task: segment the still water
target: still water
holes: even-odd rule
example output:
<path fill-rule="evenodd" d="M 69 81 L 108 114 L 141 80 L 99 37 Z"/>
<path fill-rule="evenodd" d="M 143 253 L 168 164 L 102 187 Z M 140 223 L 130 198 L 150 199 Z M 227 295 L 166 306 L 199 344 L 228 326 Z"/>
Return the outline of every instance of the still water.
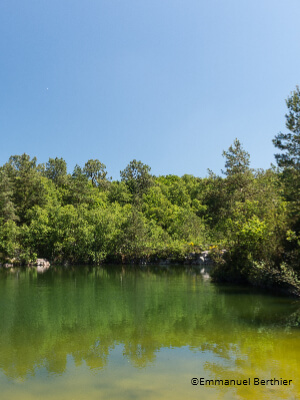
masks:
<path fill-rule="evenodd" d="M 36 269 L 20 270 L 0 270 L 0 399 L 25 400 L 56 399 L 68 400 L 97 399 L 214 399 L 298 399 L 300 391 L 300 302 L 294 299 L 278 297 L 244 288 L 225 286 L 216 286 L 198 272 L 178 267 L 167 269 L 108 266 L 104 268 L 79 267 L 75 268 L 51 268 L 43 274 L 38 274 Z M 246 381 L 248 385 L 191 385 L 191 378 Z M 260 380 L 281 379 L 292 380 L 289 385 L 254 385 L 254 377 Z"/>

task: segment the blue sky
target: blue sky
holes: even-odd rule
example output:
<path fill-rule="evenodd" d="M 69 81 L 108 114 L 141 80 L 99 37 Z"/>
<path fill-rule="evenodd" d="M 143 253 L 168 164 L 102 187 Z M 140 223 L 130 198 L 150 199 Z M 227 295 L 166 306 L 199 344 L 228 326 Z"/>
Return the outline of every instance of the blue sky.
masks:
<path fill-rule="evenodd" d="M 224 165 L 222 151 L 227 149 L 237 137 L 250 154 L 252 168 L 267 168 L 275 161 L 272 140 L 279 131 L 285 132 L 286 98 L 300 82 L 300 48 L 299 0 L 155 0 L 0 0 L 0 165 L 4 164 L 11 155 L 26 153 L 37 158 L 41 164 L 50 158 L 63 157 L 72 171 L 76 163 L 83 167 L 87 159 L 96 158 L 106 165 L 109 176 L 119 180 L 119 173 L 131 160 L 136 159 L 148 164 L 155 175 L 175 174 L 181 176 L 186 173 L 202 177 L 207 176 L 207 167 L 219 174 Z"/>

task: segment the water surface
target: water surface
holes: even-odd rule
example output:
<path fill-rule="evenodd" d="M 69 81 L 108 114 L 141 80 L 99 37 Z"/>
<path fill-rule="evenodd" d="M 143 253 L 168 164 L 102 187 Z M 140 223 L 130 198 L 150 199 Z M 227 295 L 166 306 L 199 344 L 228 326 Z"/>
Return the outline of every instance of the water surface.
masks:
<path fill-rule="evenodd" d="M 244 288 L 214 285 L 197 271 L 176 267 L 168 269 L 109 266 L 104 268 L 79 267 L 75 268 L 51 268 L 43 274 L 38 274 L 36 269 L 18 270 L 0 270 L 0 398 L 17 400 L 58 399 L 64 400 L 95 399 L 210 399 L 297 399 L 300 392 L 300 303 L 294 299 L 278 297 Z M 191 384 L 191 378 L 208 379 L 250 379 L 250 386 L 203 386 Z M 288 386 L 253 386 L 254 377 L 261 379 L 289 379 L 293 382 Z"/>

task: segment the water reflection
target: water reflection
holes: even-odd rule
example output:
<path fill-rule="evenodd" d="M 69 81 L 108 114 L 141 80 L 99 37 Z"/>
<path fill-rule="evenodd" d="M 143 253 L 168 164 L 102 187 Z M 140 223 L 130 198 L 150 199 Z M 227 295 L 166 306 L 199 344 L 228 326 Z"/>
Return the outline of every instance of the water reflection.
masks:
<path fill-rule="evenodd" d="M 284 398 L 291 398 L 300 388 L 296 378 L 300 375 L 299 358 L 300 354 L 299 303 L 294 300 L 255 293 L 245 288 L 220 287 L 203 280 L 201 274 L 181 268 L 165 269 L 144 269 L 112 266 L 105 268 L 52 268 L 40 275 L 34 270 L 0 271 L 0 368 L 7 380 L 27 382 L 30 376 L 39 376 L 44 370 L 40 383 L 51 376 L 67 376 L 72 364 L 75 371 L 82 370 L 102 373 L 112 371 L 110 364 L 122 371 L 129 368 L 140 371 L 157 371 L 173 380 L 172 387 L 176 384 L 187 385 L 189 390 L 195 389 L 189 383 L 192 377 L 201 373 L 208 377 L 228 379 L 259 376 L 266 379 L 271 375 L 294 379 L 295 385 L 291 388 L 279 388 L 276 393 Z M 242 387 L 230 391 L 230 396 L 246 396 L 250 389 Z M 201 388 L 207 398 L 222 389 Z M 275 395 L 269 388 L 256 388 L 267 391 L 263 396 Z M 199 392 L 191 391 L 190 396 L 199 398 Z M 174 362 L 179 353 L 179 360 Z"/>

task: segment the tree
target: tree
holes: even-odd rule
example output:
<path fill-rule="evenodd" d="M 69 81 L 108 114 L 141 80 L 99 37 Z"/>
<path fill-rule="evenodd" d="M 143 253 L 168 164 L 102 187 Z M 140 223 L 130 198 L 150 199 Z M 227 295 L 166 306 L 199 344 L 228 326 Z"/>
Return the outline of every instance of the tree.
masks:
<path fill-rule="evenodd" d="M 228 151 L 223 151 L 223 155 L 226 159 L 225 166 L 226 170 L 222 172 L 227 176 L 226 185 L 228 193 L 231 198 L 231 202 L 233 203 L 236 201 L 245 201 L 251 191 L 251 183 L 253 180 L 253 173 L 249 167 L 250 163 L 250 157 L 249 153 L 244 150 L 241 144 L 238 139 L 234 139 L 234 144 L 229 147 Z"/>
<path fill-rule="evenodd" d="M 229 147 L 228 151 L 223 151 L 222 155 L 226 158 L 225 166 L 226 170 L 221 172 L 227 176 L 230 176 L 238 174 L 243 174 L 249 170 L 250 161 L 250 157 L 249 153 L 244 150 L 239 140 L 235 138 L 234 144 Z"/>
<path fill-rule="evenodd" d="M 68 196 L 67 203 L 70 203 L 74 205 L 78 205 L 84 203 L 90 203 L 90 195 L 91 191 L 87 176 L 83 171 L 83 170 L 80 166 L 76 164 L 73 171 L 72 177 L 69 184 L 68 191 L 69 191 Z"/>
<path fill-rule="evenodd" d="M 66 183 L 67 167 L 65 160 L 62 158 L 58 158 L 56 157 L 55 159 L 49 158 L 49 160 L 46 164 L 45 176 L 49 179 L 53 181 L 57 186 L 60 186 Z"/>
<path fill-rule="evenodd" d="M 188 207 L 191 201 L 190 197 L 186 189 L 183 179 L 175 175 L 169 175 L 157 178 L 157 183 L 160 185 L 162 192 L 172 204 L 177 205 L 181 207 Z"/>
<path fill-rule="evenodd" d="M 285 185 L 285 194 L 286 198 L 289 202 L 289 206 L 293 220 L 298 224 L 297 229 L 300 231 L 300 210 L 299 193 L 300 195 L 300 88 L 297 86 L 295 91 L 293 91 L 286 101 L 289 113 L 285 115 L 286 121 L 286 126 L 290 132 L 284 134 L 280 132 L 273 141 L 275 147 L 283 151 L 283 153 L 275 154 L 275 156 L 278 166 L 283 170 L 283 178 Z"/>
<path fill-rule="evenodd" d="M 110 203 L 114 203 L 116 202 L 120 204 L 120 205 L 124 205 L 131 202 L 132 198 L 132 195 L 129 190 L 125 182 L 116 181 L 112 181 L 109 187 L 108 195 L 108 199 Z"/>
<path fill-rule="evenodd" d="M 130 162 L 128 166 L 122 171 L 120 171 L 121 181 L 124 181 L 133 195 L 137 195 L 139 196 L 146 192 L 148 188 L 153 185 L 153 178 L 150 172 L 151 168 L 147 165 L 141 162 L 141 161 L 134 160 Z"/>
<path fill-rule="evenodd" d="M 9 178 L 12 183 L 13 195 L 13 201 L 19 218 L 21 223 L 25 222 L 27 219 L 26 214 L 29 209 L 36 205 L 43 206 L 46 202 L 45 178 L 40 174 L 41 166 L 36 164 L 37 159 L 34 157 L 30 160 L 30 156 L 24 153 L 25 154 L 19 155 L 11 156 L 8 163 L 4 167 L 6 170 Z"/>
<path fill-rule="evenodd" d="M 288 108 L 288 112 L 285 116 L 286 120 L 286 127 L 291 132 L 285 133 L 280 132 L 273 141 L 275 147 L 283 152 L 275 155 L 278 166 L 281 168 L 284 187 L 284 194 L 287 201 L 290 221 L 289 224 L 291 229 L 287 233 L 287 238 L 288 242 L 285 249 L 286 257 L 290 265 L 300 273 L 300 265 L 299 261 L 300 253 L 300 90 L 298 86 L 296 88 L 286 100 L 286 104 Z"/>
<path fill-rule="evenodd" d="M 148 247 L 148 243 L 149 239 L 148 236 L 146 220 L 142 213 L 134 206 L 129 206 L 127 212 L 127 217 L 126 221 L 124 221 L 119 239 L 120 241 L 120 247 L 122 258 L 132 262 L 140 259 L 146 256 L 147 257 L 150 250 Z"/>
<path fill-rule="evenodd" d="M 285 152 L 274 155 L 279 167 L 286 168 L 291 168 L 300 171 L 300 90 L 298 86 L 291 94 L 286 101 L 289 113 L 285 115 L 286 121 L 286 126 L 290 132 L 285 134 L 280 132 L 273 141 L 275 147 Z"/>
<path fill-rule="evenodd" d="M 83 173 L 90 179 L 91 179 L 93 186 L 102 186 L 107 182 L 106 179 L 107 172 L 105 171 L 106 167 L 103 163 L 96 159 L 89 159 L 86 164 L 85 162 L 85 166 L 83 169 Z"/>

